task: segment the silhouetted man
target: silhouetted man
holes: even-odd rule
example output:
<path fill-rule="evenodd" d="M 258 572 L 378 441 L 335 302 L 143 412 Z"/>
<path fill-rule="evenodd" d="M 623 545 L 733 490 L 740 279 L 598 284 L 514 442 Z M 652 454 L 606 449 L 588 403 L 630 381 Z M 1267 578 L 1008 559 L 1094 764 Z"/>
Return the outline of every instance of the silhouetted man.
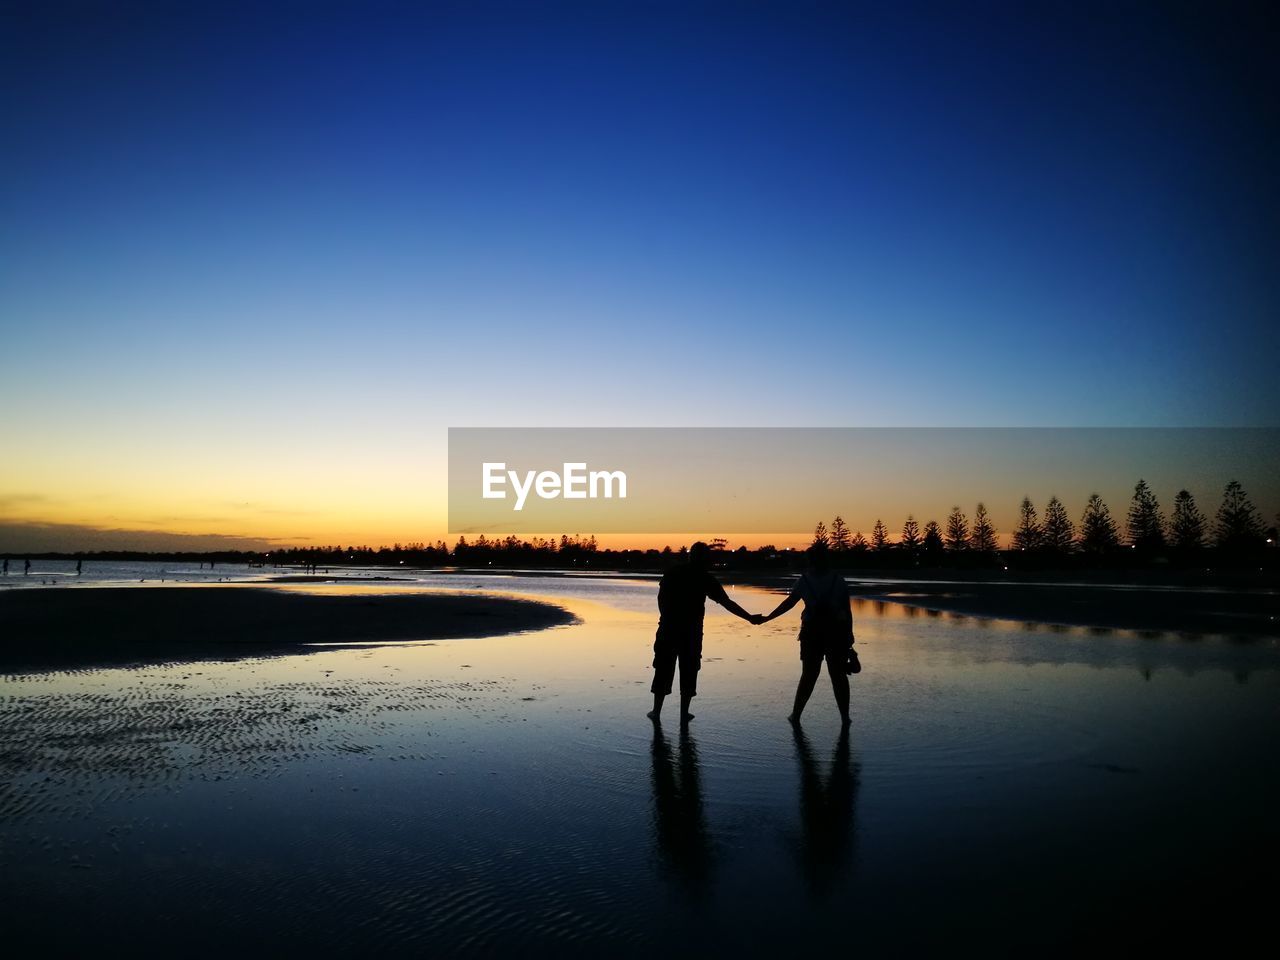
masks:
<path fill-rule="evenodd" d="M 698 542 L 691 547 L 686 561 L 675 564 L 662 577 L 658 594 L 660 618 L 654 645 L 654 678 L 651 688 L 654 697 L 653 710 L 647 714 L 654 721 L 658 721 L 665 696 L 670 695 L 677 662 L 680 670 L 681 723 L 694 719 L 688 708 L 696 692 L 702 649 L 705 598 L 713 600 L 735 615 L 754 624 L 760 621 L 729 598 L 721 585 L 710 572 L 711 551 L 705 543 Z"/>

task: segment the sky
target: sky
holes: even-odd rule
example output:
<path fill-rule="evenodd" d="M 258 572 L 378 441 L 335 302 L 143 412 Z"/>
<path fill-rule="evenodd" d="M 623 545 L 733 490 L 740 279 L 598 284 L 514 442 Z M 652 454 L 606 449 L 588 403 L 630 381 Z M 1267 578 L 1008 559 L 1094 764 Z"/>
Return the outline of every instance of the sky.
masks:
<path fill-rule="evenodd" d="M 0 533 L 17 550 L 40 529 L 68 540 L 127 530 L 135 543 L 187 537 L 293 544 L 431 540 L 446 534 L 447 428 L 474 426 L 1279 426 L 1280 198 L 1275 40 L 1263 6 L 1156 4 L 237 4 L 53 3 L 5 3 L 0 22 Z"/>

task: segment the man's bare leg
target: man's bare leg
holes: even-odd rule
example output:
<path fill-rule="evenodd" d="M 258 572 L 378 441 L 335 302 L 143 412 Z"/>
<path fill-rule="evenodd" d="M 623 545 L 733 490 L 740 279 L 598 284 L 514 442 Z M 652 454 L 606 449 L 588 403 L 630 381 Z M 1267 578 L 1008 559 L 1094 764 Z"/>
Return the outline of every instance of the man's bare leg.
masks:
<path fill-rule="evenodd" d="M 690 707 L 693 695 L 691 694 L 686 694 L 682 692 L 681 697 L 681 722 L 686 723 L 694 718 L 690 711 Z"/>
<path fill-rule="evenodd" d="M 654 693 L 653 709 L 646 714 L 649 719 L 656 721 L 660 720 L 660 715 L 665 696 L 664 694 Z"/>

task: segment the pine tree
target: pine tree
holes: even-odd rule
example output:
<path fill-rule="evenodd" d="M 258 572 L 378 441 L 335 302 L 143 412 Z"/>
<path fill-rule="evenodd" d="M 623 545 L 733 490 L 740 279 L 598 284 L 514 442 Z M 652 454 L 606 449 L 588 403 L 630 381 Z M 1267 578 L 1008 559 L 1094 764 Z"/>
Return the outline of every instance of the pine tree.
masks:
<path fill-rule="evenodd" d="M 1020 508 L 1018 526 L 1013 535 L 1012 546 L 1015 550 L 1026 551 L 1032 551 L 1040 547 L 1042 533 L 1035 507 L 1029 497 L 1024 496 Z"/>
<path fill-rule="evenodd" d="M 1041 545 L 1047 551 L 1056 555 L 1065 555 L 1073 549 L 1075 532 L 1073 523 L 1070 519 L 1063 504 L 1056 496 L 1052 496 L 1046 506 L 1045 517 L 1041 535 Z"/>
<path fill-rule="evenodd" d="M 935 561 L 941 558 L 944 552 L 944 544 L 939 525 L 936 521 L 931 520 L 926 523 L 923 540 L 923 553 L 927 559 Z"/>
<path fill-rule="evenodd" d="M 964 551 L 968 544 L 968 527 L 966 515 L 956 505 L 948 517 L 944 541 L 947 550 L 954 552 Z"/>
<path fill-rule="evenodd" d="M 1115 549 L 1119 544 L 1117 529 L 1108 507 L 1098 494 L 1093 493 L 1087 502 L 1081 523 L 1081 545 L 1085 552 L 1097 555 L 1105 554 Z"/>
<path fill-rule="evenodd" d="M 1176 494 L 1170 525 L 1171 543 L 1177 550 L 1185 552 L 1195 552 L 1204 546 L 1206 520 L 1199 510 L 1191 493 L 1184 489 Z"/>
<path fill-rule="evenodd" d="M 873 530 L 872 545 L 875 550 L 882 553 L 888 550 L 889 545 L 886 528 L 881 520 L 877 519 Z"/>
<path fill-rule="evenodd" d="M 1162 517 L 1157 499 L 1144 479 L 1140 479 L 1135 487 L 1127 519 L 1127 538 L 1130 545 L 1142 552 L 1158 551 L 1165 546 Z"/>
<path fill-rule="evenodd" d="M 851 542 L 850 547 L 851 551 L 862 553 L 866 552 L 868 548 L 868 543 L 861 531 L 857 531 Z"/>
<path fill-rule="evenodd" d="M 850 531 L 841 516 L 837 515 L 833 520 L 830 532 L 830 545 L 833 550 L 840 552 L 848 550 L 850 545 L 851 539 Z"/>
<path fill-rule="evenodd" d="M 985 505 L 980 502 L 976 506 L 974 523 L 969 540 L 971 549 L 976 553 L 987 555 L 994 554 L 998 546 L 995 528 L 991 522 Z"/>
<path fill-rule="evenodd" d="M 902 547 L 913 553 L 920 547 L 921 543 L 918 523 L 914 519 L 913 515 L 909 515 L 904 524 L 900 542 Z"/>
<path fill-rule="evenodd" d="M 1232 480 L 1226 485 L 1222 504 L 1217 512 L 1215 528 L 1215 541 L 1218 547 L 1230 550 L 1248 549 L 1259 544 L 1263 535 L 1263 526 L 1261 518 L 1238 481 Z"/>
<path fill-rule="evenodd" d="M 825 522 L 819 521 L 815 529 L 812 544 L 816 545 L 818 544 L 829 545 L 830 540 Z"/>

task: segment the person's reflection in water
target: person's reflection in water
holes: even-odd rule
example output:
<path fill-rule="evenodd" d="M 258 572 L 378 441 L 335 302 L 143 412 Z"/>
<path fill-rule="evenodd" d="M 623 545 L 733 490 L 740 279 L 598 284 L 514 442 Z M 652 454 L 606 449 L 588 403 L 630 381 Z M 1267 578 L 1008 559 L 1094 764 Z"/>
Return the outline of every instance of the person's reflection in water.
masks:
<path fill-rule="evenodd" d="M 824 780 L 808 739 L 802 729 L 796 725 L 793 730 L 800 767 L 800 807 L 802 834 L 800 852 L 802 868 L 811 894 L 817 897 L 825 896 L 836 887 L 852 859 L 855 833 L 855 808 L 859 768 L 850 758 L 850 739 L 847 727 L 842 729 L 833 756 L 829 776 Z"/>
<path fill-rule="evenodd" d="M 686 885 L 695 898 L 702 899 L 710 884 L 713 855 L 711 842 L 704 815 L 697 746 L 686 725 L 682 727 L 679 740 L 679 756 L 675 757 L 660 725 L 655 724 L 653 730 L 652 753 L 652 777 L 654 797 L 654 825 L 658 856 L 664 870 Z"/>

